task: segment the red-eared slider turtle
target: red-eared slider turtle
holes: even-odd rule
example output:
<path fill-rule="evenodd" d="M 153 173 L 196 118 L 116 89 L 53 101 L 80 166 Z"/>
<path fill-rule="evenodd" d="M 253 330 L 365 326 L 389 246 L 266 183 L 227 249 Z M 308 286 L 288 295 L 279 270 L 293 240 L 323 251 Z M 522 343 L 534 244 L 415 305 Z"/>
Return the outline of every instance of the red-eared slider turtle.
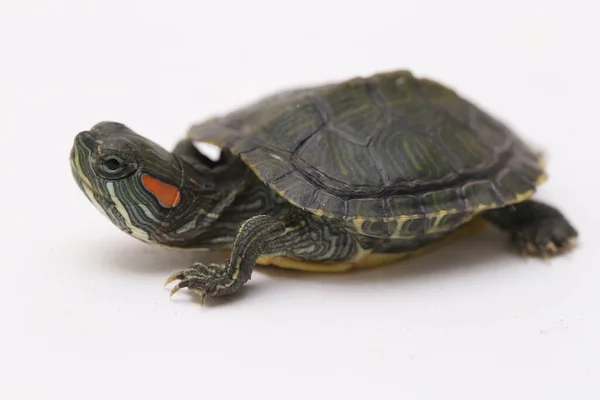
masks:
<path fill-rule="evenodd" d="M 172 275 L 167 282 L 178 281 L 172 292 L 186 287 L 203 297 L 233 294 L 249 280 L 256 263 L 310 271 L 339 271 L 385 263 L 435 244 L 452 233 L 468 229 L 476 220 L 485 220 L 509 233 L 517 248 L 524 252 L 545 256 L 566 251 L 577 233 L 559 211 L 545 204 L 529 200 L 545 177 L 541 156 L 525 144 L 509 128 L 451 90 L 431 80 L 416 78 L 408 71 L 398 71 L 321 86 L 282 92 L 225 116 L 195 125 L 171 153 L 119 123 L 103 122 L 77 135 L 70 157 L 75 179 L 90 201 L 120 229 L 145 242 L 177 248 L 206 249 L 230 248 L 229 260 L 223 265 L 195 263 L 191 268 Z M 216 163 L 195 150 L 193 141 L 214 143 L 224 150 Z"/>

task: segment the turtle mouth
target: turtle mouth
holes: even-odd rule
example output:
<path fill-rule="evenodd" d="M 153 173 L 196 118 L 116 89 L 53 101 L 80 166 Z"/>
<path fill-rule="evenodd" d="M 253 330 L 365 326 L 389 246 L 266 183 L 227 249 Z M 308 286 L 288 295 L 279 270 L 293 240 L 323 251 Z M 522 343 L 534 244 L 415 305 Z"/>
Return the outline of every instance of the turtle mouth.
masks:
<path fill-rule="evenodd" d="M 103 193 L 92 185 L 90 179 L 85 172 L 85 169 L 89 169 L 89 158 L 91 150 L 86 142 L 86 139 L 83 134 L 79 134 L 76 138 L 71 150 L 69 160 L 73 176 L 78 185 L 87 196 L 93 195 L 96 197 L 100 197 L 106 200 L 110 200 L 107 194 Z"/>
<path fill-rule="evenodd" d="M 94 197 L 99 197 L 107 201 L 110 199 L 107 195 L 97 190 L 84 178 L 82 176 L 77 170 L 73 170 L 73 176 L 80 189 L 84 191 L 88 195 L 94 195 Z"/>
<path fill-rule="evenodd" d="M 102 198 L 109 201 L 109 196 L 99 191 L 90 183 L 88 178 L 79 170 L 75 164 L 75 162 L 72 158 L 70 162 L 73 177 L 78 185 L 87 195 L 90 191 L 94 195 Z"/>
<path fill-rule="evenodd" d="M 70 159 L 70 164 L 73 177 L 78 186 L 85 195 L 96 207 L 101 208 L 104 213 L 109 212 L 114 207 L 109 195 L 93 186 L 89 178 L 82 169 L 81 160 L 82 156 L 81 151 L 76 144 L 71 150 Z"/>
<path fill-rule="evenodd" d="M 86 177 L 82 176 L 82 174 L 74 168 L 72 173 L 77 184 L 86 197 L 95 207 L 102 214 L 106 217 L 122 231 L 128 234 L 132 234 L 132 230 L 128 227 L 123 218 L 116 205 L 108 195 L 97 190 L 92 186 L 89 183 Z"/>
<path fill-rule="evenodd" d="M 73 169 L 73 176 L 77 184 L 81 190 L 90 201 L 98 208 L 104 213 L 111 212 L 114 207 L 113 203 L 108 195 L 97 190 L 92 186 L 88 183 L 87 179 L 83 178 L 79 172 Z"/>

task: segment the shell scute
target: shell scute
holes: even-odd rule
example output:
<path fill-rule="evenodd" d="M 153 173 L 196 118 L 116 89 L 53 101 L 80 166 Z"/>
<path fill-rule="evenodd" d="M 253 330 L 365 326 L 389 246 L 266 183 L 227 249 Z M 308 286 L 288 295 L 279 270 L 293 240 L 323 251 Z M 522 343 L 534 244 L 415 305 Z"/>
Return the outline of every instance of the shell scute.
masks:
<path fill-rule="evenodd" d="M 347 228 L 376 237 L 402 237 L 454 229 L 484 210 L 525 200 L 545 178 L 541 156 L 528 147 L 513 131 L 452 90 L 432 80 L 416 77 L 407 71 L 395 71 L 336 83 L 292 90 L 270 96 L 228 115 L 193 126 L 187 134 L 194 140 L 215 143 L 240 155 L 257 176 L 291 203 L 319 215 L 346 221 Z"/>

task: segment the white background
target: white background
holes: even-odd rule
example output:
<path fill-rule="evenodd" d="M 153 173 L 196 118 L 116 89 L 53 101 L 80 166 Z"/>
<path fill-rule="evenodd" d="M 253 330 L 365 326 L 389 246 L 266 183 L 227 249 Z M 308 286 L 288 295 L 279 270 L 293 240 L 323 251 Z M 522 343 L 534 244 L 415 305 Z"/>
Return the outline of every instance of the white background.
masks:
<path fill-rule="evenodd" d="M 148 1 L 0 0 L 0 317 L 0 399 L 212 398 L 343 399 L 399 398 L 406 399 L 600 399 L 600 289 L 598 191 L 600 99 L 597 14 L 591 1 L 546 2 L 420 1 L 201 1 L 152 3 Z M 71 178 L 68 156 L 74 135 L 101 120 L 117 120 L 170 148 L 192 122 L 226 111 L 278 89 L 345 78 L 404 67 L 452 86 L 516 128 L 523 136 L 547 152 L 550 179 L 537 196 L 563 209 L 582 234 L 580 244 L 574 253 L 548 262 L 522 259 L 511 249 L 506 237 L 492 230 L 434 253 L 394 266 L 356 274 L 329 276 L 258 271 L 241 296 L 203 308 L 185 291 L 170 300 L 162 280 L 199 258 L 194 254 L 153 248 L 122 234 L 88 203 Z"/>

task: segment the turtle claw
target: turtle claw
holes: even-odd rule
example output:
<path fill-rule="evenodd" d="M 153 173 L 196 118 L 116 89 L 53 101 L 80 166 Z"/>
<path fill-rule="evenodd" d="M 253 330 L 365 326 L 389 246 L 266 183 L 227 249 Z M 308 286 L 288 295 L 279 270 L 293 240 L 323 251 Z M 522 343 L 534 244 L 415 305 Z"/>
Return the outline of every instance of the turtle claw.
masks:
<path fill-rule="evenodd" d="M 186 288 L 197 296 L 202 304 L 207 297 L 218 295 L 217 291 L 220 285 L 230 282 L 231 278 L 226 274 L 225 270 L 222 266 L 215 264 L 205 265 L 197 262 L 193 267 L 173 274 L 168 277 L 165 282 L 165 286 L 175 281 L 179 282 L 170 290 L 170 297 L 182 289 Z"/>
<path fill-rule="evenodd" d="M 177 284 L 171 289 L 169 296 L 170 298 L 181 289 L 188 286 L 187 285 L 185 282 L 181 282 Z"/>
<path fill-rule="evenodd" d="M 577 233 L 565 219 L 561 217 L 535 221 L 535 223 L 517 227 L 512 236 L 514 243 L 521 252 L 533 256 L 537 256 L 547 260 L 554 256 L 565 253 L 572 249 L 577 237 Z"/>
<path fill-rule="evenodd" d="M 169 295 L 169 299 L 170 298 L 176 293 L 180 290 L 186 287 L 188 287 L 189 282 L 187 281 L 182 281 L 174 286 L 171 290 Z M 191 288 L 192 289 L 188 289 L 198 297 L 201 304 L 205 304 L 204 303 L 206 297 L 206 293 L 202 290 Z"/>
<path fill-rule="evenodd" d="M 195 294 L 198 298 L 201 305 L 203 305 L 205 301 L 206 295 L 206 294 L 204 291 L 196 289 L 190 289 L 191 292 Z"/>
<path fill-rule="evenodd" d="M 171 283 L 176 280 L 181 280 L 185 278 L 185 276 L 182 272 L 178 272 L 169 276 L 166 280 L 163 285 L 165 287 Z M 172 291 L 171 295 L 175 293 L 176 291 L 174 292 Z"/>

